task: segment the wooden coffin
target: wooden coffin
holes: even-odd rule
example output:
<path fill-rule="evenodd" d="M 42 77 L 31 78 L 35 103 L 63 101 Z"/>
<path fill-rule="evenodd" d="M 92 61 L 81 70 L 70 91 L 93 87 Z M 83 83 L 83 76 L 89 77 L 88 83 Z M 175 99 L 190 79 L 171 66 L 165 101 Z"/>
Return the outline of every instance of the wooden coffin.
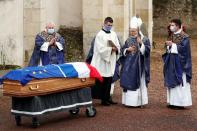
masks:
<path fill-rule="evenodd" d="M 34 96 L 43 95 L 60 92 L 65 91 L 82 88 L 94 85 L 95 83 L 95 79 L 93 78 L 81 78 L 83 79 L 77 78 L 50 78 L 48 79 L 44 79 L 36 80 L 36 79 L 31 81 L 27 84 L 24 86 L 23 86 L 17 81 L 5 80 L 3 83 L 3 95 L 7 96 L 20 97 L 27 97 Z"/>

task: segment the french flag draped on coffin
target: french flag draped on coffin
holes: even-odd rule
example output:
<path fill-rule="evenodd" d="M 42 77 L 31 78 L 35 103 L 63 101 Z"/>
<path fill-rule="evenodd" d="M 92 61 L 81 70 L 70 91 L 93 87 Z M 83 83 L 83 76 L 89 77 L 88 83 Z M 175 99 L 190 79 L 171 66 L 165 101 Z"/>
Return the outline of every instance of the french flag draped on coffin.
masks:
<path fill-rule="evenodd" d="M 92 107 L 91 89 L 88 85 L 88 81 L 92 84 L 94 83 L 87 78 L 96 79 L 102 81 L 102 77 L 94 67 L 84 62 L 72 62 L 74 63 L 55 64 L 43 66 L 33 67 L 26 67 L 22 69 L 13 70 L 9 72 L 0 79 L 3 84 L 4 92 L 9 85 L 8 95 L 12 97 L 12 107 L 11 112 L 16 115 L 22 115 L 35 116 L 55 111 L 64 110 L 62 109 L 71 110 L 83 106 Z M 77 86 L 73 89 L 69 88 L 69 90 L 62 89 L 70 86 Z M 85 81 L 81 81 L 83 77 L 88 79 Z M 14 91 L 9 92 L 11 87 Z M 52 92 L 51 90 L 56 90 L 56 92 Z M 35 90 L 31 88 L 32 85 L 35 89 Z M 80 85 L 82 88 L 76 87 Z M 34 87 L 39 87 L 39 90 Z M 16 95 L 17 91 L 19 93 Z M 14 93 L 10 95 L 9 93 Z"/>
<path fill-rule="evenodd" d="M 13 70 L 9 72 L 0 79 L 0 83 L 4 83 L 2 82 L 7 79 L 9 80 L 13 80 L 18 81 L 23 85 L 27 85 L 26 84 L 33 79 L 53 78 L 95 78 L 101 81 L 102 81 L 102 77 L 94 67 L 84 62 L 73 62 L 73 63 L 55 64 L 43 66 L 31 67 L 26 67 L 22 69 Z"/>

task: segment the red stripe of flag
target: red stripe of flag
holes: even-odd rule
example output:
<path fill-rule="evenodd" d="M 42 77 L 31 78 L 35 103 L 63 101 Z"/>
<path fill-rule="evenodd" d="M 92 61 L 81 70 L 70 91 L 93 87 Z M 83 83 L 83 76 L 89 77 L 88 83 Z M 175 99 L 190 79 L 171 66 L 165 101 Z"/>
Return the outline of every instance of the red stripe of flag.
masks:
<path fill-rule="evenodd" d="M 96 68 L 86 63 L 87 66 L 90 70 L 90 78 L 96 78 L 97 79 L 101 82 L 103 82 L 103 79 L 99 72 L 96 70 Z"/>

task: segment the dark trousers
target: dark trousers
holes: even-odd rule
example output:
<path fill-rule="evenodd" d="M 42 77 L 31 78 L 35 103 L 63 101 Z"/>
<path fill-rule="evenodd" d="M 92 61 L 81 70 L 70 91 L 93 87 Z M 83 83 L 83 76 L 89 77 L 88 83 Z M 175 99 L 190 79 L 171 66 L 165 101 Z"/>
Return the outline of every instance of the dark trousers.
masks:
<path fill-rule="evenodd" d="M 100 100 L 104 102 L 109 100 L 110 98 L 110 93 L 111 87 L 112 77 L 103 77 L 103 82 L 97 81 L 96 82 L 95 86 L 92 87 L 92 97 L 95 99 L 102 99 Z"/>

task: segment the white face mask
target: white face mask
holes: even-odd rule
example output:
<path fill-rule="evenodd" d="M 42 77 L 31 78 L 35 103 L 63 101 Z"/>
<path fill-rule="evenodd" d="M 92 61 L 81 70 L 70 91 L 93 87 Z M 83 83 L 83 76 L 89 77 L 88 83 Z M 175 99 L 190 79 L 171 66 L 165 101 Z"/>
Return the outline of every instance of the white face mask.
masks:
<path fill-rule="evenodd" d="M 170 29 L 170 31 L 173 32 L 177 31 L 176 30 L 176 26 L 172 26 L 171 24 Z"/>
<path fill-rule="evenodd" d="M 53 34 L 55 31 L 55 29 L 48 29 L 48 34 Z"/>

